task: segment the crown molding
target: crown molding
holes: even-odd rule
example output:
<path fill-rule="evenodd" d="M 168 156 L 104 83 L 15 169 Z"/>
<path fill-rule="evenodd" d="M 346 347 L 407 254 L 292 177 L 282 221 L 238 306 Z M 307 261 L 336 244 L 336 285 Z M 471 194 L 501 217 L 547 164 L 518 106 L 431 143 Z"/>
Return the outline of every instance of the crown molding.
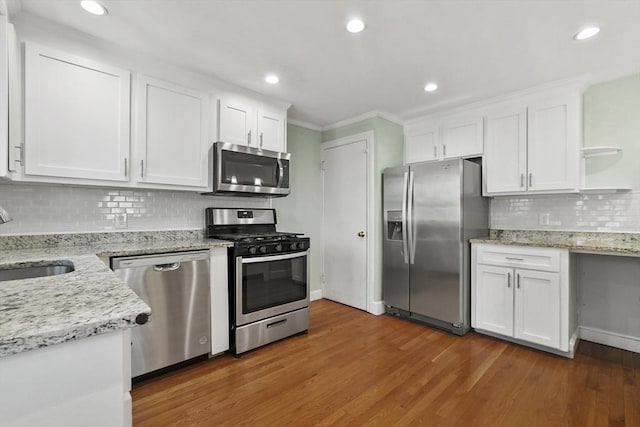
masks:
<path fill-rule="evenodd" d="M 334 129 L 356 123 L 365 120 L 378 117 L 392 122 L 401 126 L 405 123 L 403 120 L 397 116 L 393 114 L 377 110 L 373 110 L 354 117 L 339 121 L 329 125 L 323 126 L 322 130 L 325 131 Z"/>
<path fill-rule="evenodd" d="M 308 122 L 291 118 L 287 118 L 287 123 L 290 124 L 304 128 L 320 132 L 322 132 L 323 128 L 315 124 Z"/>

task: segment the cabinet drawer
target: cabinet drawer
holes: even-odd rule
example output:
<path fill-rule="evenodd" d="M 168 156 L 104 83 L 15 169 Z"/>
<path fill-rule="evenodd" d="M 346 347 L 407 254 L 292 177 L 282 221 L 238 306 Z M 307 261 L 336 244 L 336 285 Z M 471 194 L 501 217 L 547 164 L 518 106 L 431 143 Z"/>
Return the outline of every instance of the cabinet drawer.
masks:
<path fill-rule="evenodd" d="M 547 271 L 560 272 L 560 262 L 562 250 L 547 248 L 535 248 L 518 246 L 502 245 L 486 245 L 482 244 L 477 246 L 477 257 L 476 262 L 480 264 L 486 264 Z"/>

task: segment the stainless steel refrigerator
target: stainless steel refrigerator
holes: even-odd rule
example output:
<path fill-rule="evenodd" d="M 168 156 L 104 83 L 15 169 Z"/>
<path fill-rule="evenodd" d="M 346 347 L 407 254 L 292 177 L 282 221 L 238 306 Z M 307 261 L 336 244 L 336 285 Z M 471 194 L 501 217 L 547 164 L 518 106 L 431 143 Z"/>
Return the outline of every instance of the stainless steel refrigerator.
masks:
<path fill-rule="evenodd" d="M 429 324 L 461 335 L 468 332 L 470 324 L 470 238 L 488 235 L 488 199 L 482 197 L 481 165 L 470 161 L 457 159 L 446 161 L 410 164 L 406 166 L 385 169 L 383 173 L 383 297 L 387 313 Z"/>

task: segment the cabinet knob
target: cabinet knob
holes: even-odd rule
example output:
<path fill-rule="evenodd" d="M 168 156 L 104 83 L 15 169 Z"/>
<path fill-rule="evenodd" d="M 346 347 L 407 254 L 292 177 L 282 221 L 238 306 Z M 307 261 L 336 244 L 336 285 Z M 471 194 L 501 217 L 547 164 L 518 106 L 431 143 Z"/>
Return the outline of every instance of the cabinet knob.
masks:
<path fill-rule="evenodd" d="M 135 319 L 136 324 L 141 325 L 143 325 L 147 323 L 149 319 L 149 315 L 145 313 L 141 313 L 137 315 Z"/>
<path fill-rule="evenodd" d="M 358 237 L 365 237 L 365 232 L 363 231 L 361 231 L 357 233 Z"/>

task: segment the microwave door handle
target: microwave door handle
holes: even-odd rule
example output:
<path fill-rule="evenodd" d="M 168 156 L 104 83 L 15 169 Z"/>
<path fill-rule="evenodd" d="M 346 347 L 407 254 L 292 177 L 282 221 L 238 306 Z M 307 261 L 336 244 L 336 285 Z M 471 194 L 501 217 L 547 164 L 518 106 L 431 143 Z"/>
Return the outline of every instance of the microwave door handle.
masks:
<path fill-rule="evenodd" d="M 278 169 L 277 167 L 276 182 L 276 187 L 279 188 L 281 187 L 281 182 L 280 182 L 282 178 L 284 173 L 282 161 L 279 157 L 277 160 Z"/>

